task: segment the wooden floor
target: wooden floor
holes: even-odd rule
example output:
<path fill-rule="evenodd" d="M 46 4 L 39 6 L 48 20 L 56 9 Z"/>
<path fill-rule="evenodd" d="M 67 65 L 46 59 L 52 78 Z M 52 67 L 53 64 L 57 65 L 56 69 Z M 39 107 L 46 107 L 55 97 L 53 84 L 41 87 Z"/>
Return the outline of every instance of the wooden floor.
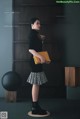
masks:
<path fill-rule="evenodd" d="M 74 100 L 58 99 L 40 99 L 40 105 L 45 109 L 47 110 L 52 114 L 48 117 L 44 117 L 41 119 L 80 119 L 80 100 Z M 37 117 L 38 118 L 31 117 L 27 115 L 28 111 L 30 111 L 31 107 L 31 100 L 27 100 L 24 102 L 8 103 L 10 102 L 6 103 L 5 101 L 6 100 L 0 99 L 0 111 L 7 111 L 8 113 L 8 119 L 40 119 L 40 116 L 39 118 Z"/>

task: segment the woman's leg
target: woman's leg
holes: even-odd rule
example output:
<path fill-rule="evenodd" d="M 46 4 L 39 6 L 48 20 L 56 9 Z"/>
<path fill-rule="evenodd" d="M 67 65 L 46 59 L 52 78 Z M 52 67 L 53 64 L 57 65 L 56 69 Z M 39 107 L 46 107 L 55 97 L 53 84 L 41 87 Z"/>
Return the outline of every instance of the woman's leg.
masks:
<path fill-rule="evenodd" d="M 32 100 L 33 102 L 37 102 L 38 101 L 39 93 L 39 85 L 33 84 L 32 89 Z"/>
<path fill-rule="evenodd" d="M 35 84 L 33 84 L 32 89 L 32 114 L 39 114 L 43 115 L 47 114 L 46 110 L 44 110 L 39 106 L 38 102 L 39 94 L 39 90 L 40 86 Z"/>

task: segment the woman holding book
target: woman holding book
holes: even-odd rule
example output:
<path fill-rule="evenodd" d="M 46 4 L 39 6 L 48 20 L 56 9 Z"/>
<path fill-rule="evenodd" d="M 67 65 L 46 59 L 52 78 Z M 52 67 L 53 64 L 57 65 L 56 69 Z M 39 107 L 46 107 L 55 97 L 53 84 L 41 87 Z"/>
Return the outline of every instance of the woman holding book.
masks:
<path fill-rule="evenodd" d="M 32 18 L 31 21 L 31 30 L 29 36 L 29 51 L 31 54 L 30 65 L 32 70 L 27 80 L 28 83 L 32 84 L 32 114 L 36 114 L 43 115 L 47 114 L 47 111 L 41 108 L 39 104 L 38 103 L 39 92 L 40 86 L 41 85 L 47 82 L 47 79 L 45 73 L 44 74 L 42 64 L 45 63 L 46 63 L 46 61 L 44 57 L 37 52 L 41 52 L 42 50 L 42 40 L 40 35 L 39 34 L 40 27 L 41 27 L 39 18 Z M 35 56 L 39 58 L 40 60 L 40 64 L 35 64 L 33 57 L 34 56 Z"/>

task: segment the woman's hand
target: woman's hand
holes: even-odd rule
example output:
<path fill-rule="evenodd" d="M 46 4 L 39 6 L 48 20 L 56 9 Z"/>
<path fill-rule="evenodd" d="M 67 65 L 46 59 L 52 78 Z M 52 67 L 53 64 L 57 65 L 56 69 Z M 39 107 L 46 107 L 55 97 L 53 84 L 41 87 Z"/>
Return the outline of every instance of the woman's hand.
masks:
<path fill-rule="evenodd" d="M 41 65 L 42 64 L 46 62 L 46 61 L 44 57 L 42 56 L 40 56 Z"/>

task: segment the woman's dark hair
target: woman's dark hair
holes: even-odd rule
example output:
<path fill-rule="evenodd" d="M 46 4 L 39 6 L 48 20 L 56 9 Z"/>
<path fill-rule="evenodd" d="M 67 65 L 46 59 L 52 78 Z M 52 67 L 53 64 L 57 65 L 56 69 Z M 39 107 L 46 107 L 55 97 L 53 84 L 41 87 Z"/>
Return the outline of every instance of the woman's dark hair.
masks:
<path fill-rule="evenodd" d="M 31 24 L 35 24 L 33 23 L 37 20 L 41 21 L 40 20 L 40 19 L 36 17 L 35 17 L 31 19 Z"/>

